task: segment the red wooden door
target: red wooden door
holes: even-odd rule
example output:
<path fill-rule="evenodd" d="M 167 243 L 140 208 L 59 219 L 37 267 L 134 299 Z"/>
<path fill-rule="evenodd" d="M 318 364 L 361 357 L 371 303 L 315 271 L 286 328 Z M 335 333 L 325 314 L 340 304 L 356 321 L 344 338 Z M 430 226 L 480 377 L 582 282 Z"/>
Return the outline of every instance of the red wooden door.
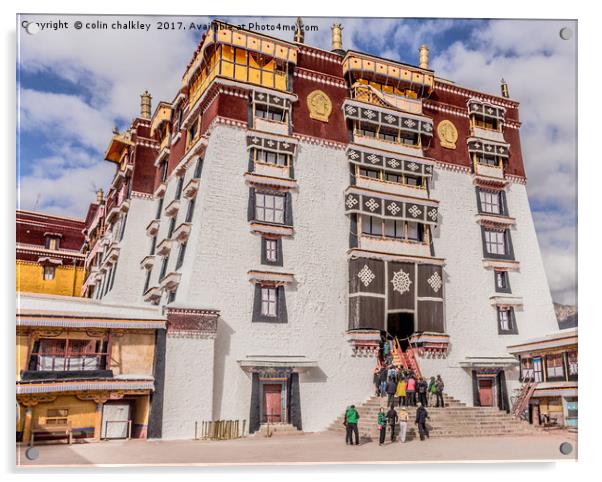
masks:
<path fill-rule="evenodd" d="M 265 384 L 263 387 L 264 416 L 266 422 L 273 423 L 282 422 L 282 386 L 279 384 Z"/>
<path fill-rule="evenodd" d="M 482 379 L 479 382 L 479 390 L 480 402 L 481 406 L 493 406 L 493 384 L 492 380 Z"/>

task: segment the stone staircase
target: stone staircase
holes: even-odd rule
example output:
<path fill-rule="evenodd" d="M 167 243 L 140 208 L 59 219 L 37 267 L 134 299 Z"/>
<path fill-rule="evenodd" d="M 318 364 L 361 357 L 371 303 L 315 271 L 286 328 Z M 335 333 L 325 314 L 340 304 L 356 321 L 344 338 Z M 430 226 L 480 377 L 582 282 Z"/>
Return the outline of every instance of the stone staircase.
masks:
<path fill-rule="evenodd" d="M 538 433 L 539 429 L 504 412 L 495 407 L 469 407 L 444 393 L 445 408 L 427 407 L 428 415 L 427 425 L 431 437 L 467 437 L 513 435 L 531 435 Z M 377 416 L 381 405 L 387 411 L 387 397 L 382 397 L 373 396 L 364 403 L 356 406 L 360 417 L 358 425 L 360 438 L 364 440 L 378 440 L 379 434 L 377 427 Z M 406 441 L 411 440 L 419 437 L 417 427 L 414 422 L 416 407 L 406 407 L 409 417 Z M 343 414 L 327 428 L 330 431 L 344 434 Z M 390 430 L 388 426 L 387 441 L 390 440 Z M 396 427 L 396 438 L 399 432 L 399 427 Z"/>
<path fill-rule="evenodd" d="M 305 433 L 303 431 L 299 430 L 294 426 L 290 424 L 284 423 L 270 423 L 268 429 L 268 424 L 262 424 L 259 429 L 252 436 L 259 437 L 286 436 L 291 436 L 302 435 Z"/>

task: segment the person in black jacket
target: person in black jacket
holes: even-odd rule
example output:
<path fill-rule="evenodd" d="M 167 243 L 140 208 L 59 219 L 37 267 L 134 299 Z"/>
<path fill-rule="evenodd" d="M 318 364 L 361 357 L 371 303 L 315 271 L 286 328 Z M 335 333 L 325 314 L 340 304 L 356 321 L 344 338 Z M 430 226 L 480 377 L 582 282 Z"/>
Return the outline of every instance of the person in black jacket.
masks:
<path fill-rule="evenodd" d="M 379 374 L 379 396 L 384 396 L 386 392 L 387 374 L 387 369 L 383 367 L 380 371 Z"/>
<path fill-rule="evenodd" d="M 421 377 L 418 381 L 416 386 L 416 390 L 418 394 L 419 400 L 419 401 L 424 407 L 428 406 L 427 399 L 427 395 L 428 383 Z"/>
<path fill-rule="evenodd" d="M 397 425 L 398 421 L 398 415 L 394 408 L 394 405 L 390 405 L 390 408 L 386 415 L 388 424 L 391 428 L 391 442 L 395 442 L 395 429 Z"/>
<path fill-rule="evenodd" d="M 391 407 L 394 402 L 394 399 L 397 387 L 397 385 L 395 381 L 391 378 L 389 378 L 386 384 L 386 388 L 385 389 L 388 396 L 388 400 L 387 405 Z"/>
<path fill-rule="evenodd" d="M 415 422 L 418 426 L 420 436 L 420 440 L 424 442 L 425 436 L 429 439 L 429 434 L 426 425 L 426 420 L 429 416 L 427 410 L 420 402 L 416 411 L 416 417 Z"/>

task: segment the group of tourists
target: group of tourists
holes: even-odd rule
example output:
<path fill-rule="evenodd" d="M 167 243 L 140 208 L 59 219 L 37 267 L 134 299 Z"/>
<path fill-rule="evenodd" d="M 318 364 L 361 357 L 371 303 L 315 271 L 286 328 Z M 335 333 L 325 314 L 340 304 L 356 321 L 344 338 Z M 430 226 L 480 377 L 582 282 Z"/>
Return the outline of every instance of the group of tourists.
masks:
<path fill-rule="evenodd" d="M 393 406 L 397 400 L 397 406 L 416 406 L 418 402 L 425 407 L 429 406 L 444 407 L 444 401 L 443 397 L 444 383 L 440 375 L 430 377 L 428 382 L 422 377 L 416 376 L 412 370 L 400 369 L 392 364 L 387 367 L 382 367 L 375 369 L 374 376 L 374 383 L 376 391 L 376 395 L 382 397 L 388 396 L 387 406 Z"/>
<path fill-rule="evenodd" d="M 428 381 L 411 370 L 397 366 L 393 362 L 393 341 L 382 338 L 378 356 L 379 362 L 374 372 L 374 382 L 377 397 L 387 397 L 388 412 L 381 405 L 376 421 L 379 431 L 379 445 L 384 445 L 388 430 L 393 443 L 396 438 L 396 428 L 399 427 L 399 437 L 400 443 L 405 443 L 409 414 L 405 407 L 416 407 L 416 416 L 414 421 L 417 426 L 421 442 L 430 436 L 425 422 L 429 417 L 427 406 L 445 407 L 443 395 L 444 383 L 440 375 L 430 377 Z M 346 411 L 344 419 L 344 424 L 346 428 L 346 444 L 351 445 L 359 445 L 359 437 L 358 424 L 360 416 L 355 406 L 351 405 Z"/>

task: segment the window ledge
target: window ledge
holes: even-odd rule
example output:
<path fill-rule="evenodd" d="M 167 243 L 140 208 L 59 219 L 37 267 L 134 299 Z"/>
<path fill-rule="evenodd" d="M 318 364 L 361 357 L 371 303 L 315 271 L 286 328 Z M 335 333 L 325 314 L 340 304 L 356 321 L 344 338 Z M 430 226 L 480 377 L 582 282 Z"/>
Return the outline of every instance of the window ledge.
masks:
<path fill-rule="evenodd" d="M 157 187 L 153 194 L 155 198 L 157 198 L 161 197 L 165 194 L 167 186 L 166 181 L 162 181 Z"/>
<path fill-rule="evenodd" d="M 175 229 L 172 235 L 172 239 L 177 241 L 181 243 L 185 243 L 188 239 L 190 234 L 192 224 L 189 222 L 183 222 Z"/>
<path fill-rule="evenodd" d="M 147 225 L 146 230 L 147 235 L 152 236 L 154 236 L 158 232 L 160 224 L 160 220 L 158 219 L 154 219 Z"/>
<path fill-rule="evenodd" d="M 490 296 L 490 302 L 492 306 L 499 307 L 519 307 L 523 305 L 523 298 L 515 296 L 505 296 L 497 294 Z"/>
<path fill-rule="evenodd" d="M 171 250 L 173 242 L 171 239 L 166 238 L 161 241 L 156 247 L 156 254 L 161 256 L 165 256 L 169 254 Z"/>
<path fill-rule="evenodd" d="M 200 182 L 201 181 L 197 178 L 192 178 L 186 185 L 183 189 L 183 195 L 188 199 L 190 199 L 194 197 L 197 193 L 199 188 Z"/>
<path fill-rule="evenodd" d="M 145 257 L 144 257 L 140 264 L 141 268 L 148 269 L 153 267 L 155 262 L 155 255 L 149 255 Z"/>
<path fill-rule="evenodd" d="M 289 226 L 280 225 L 276 225 L 254 221 L 251 224 L 251 231 L 255 233 L 262 234 L 272 234 L 284 236 L 293 236 L 294 232 L 293 228 Z"/>
<path fill-rule="evenodd" d="M 502 214 L 484 213 L 479 213 L 475 215 L 476 222 L 485 227 L 490 226 L 494 227 L 501 226 L 511 226 L 516 225 L 516 219 Z"/>
<path fill-rule="evenodd" d="M 180 200 L 178 199 L 174 199 L 165 207 L 164 211 L 167 216 L 172 217 L 176 216 L 180 207 Z"/>

